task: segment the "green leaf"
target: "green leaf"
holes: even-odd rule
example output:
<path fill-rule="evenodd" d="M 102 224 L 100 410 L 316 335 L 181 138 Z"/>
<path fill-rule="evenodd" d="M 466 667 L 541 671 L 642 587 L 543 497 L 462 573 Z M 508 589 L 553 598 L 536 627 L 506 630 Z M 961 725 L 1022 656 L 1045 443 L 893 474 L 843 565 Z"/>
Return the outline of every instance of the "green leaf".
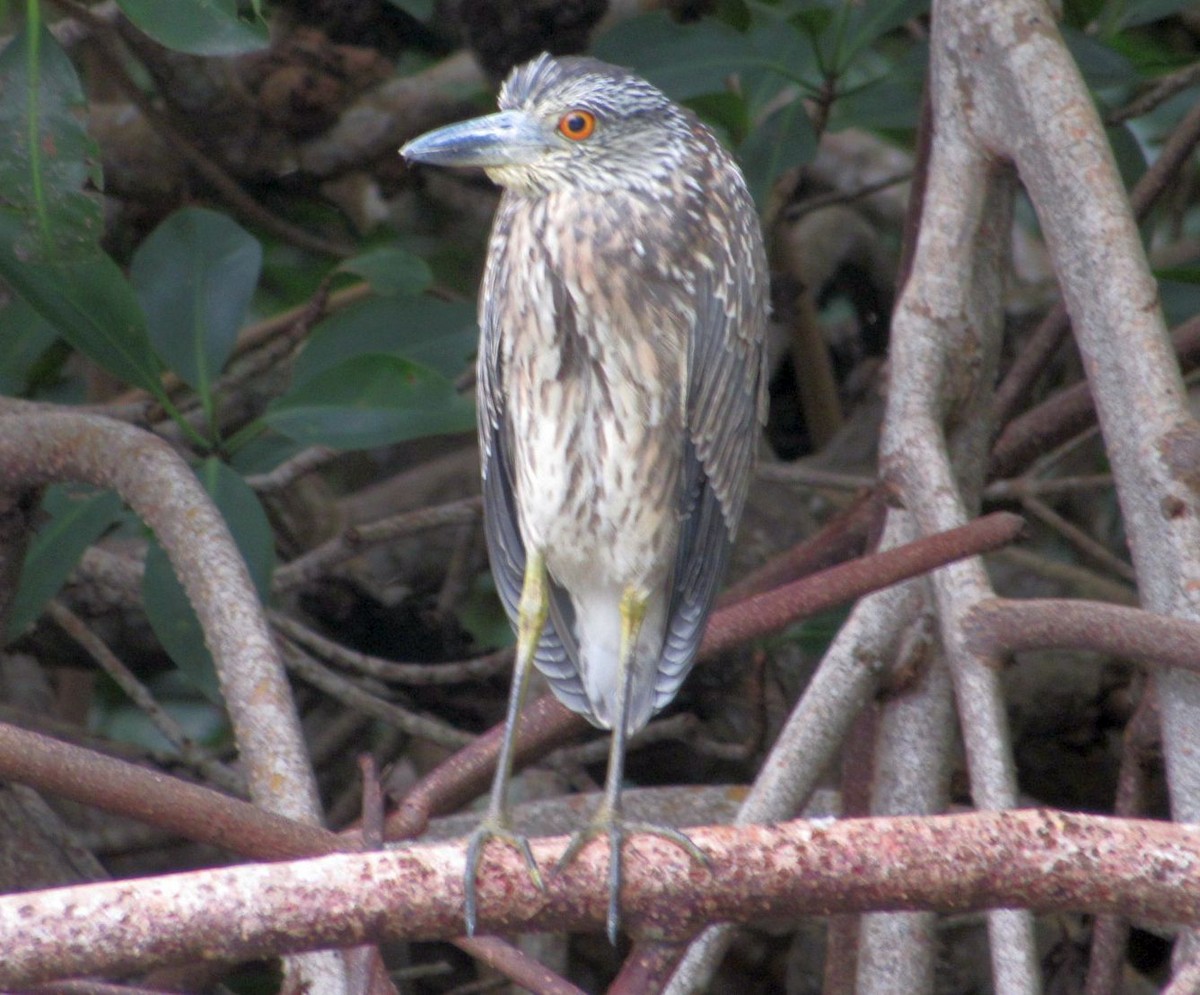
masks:
<path fill-rule="evenodd" d="M 1179 267 L 1162 271 L 1159 275 L 1159 288 L 1163 311 L 1169 325 L 1177 325 L 1193 317 L 1200 312 L 1200 267 Z"/>
<path fill-rule="evenodd" d="M 228 744 L 230 737 L 229 725 L 222 709 L 217 707 L 206 697 L 197 696 L 195 687 L 175 670 L 155 677 L 150 683 L 150 689 L 161 706 L 182 728 L 189 739 L 196 743 L 220 747 Z M 144 750 L 177 756 L 177 751 L 163 735 L 141 708 L 131 703 L 120 690 L 114 688 L 110 693 L 114 701 L 94 701 L 88 715 L 89 732 L 104 738 L 135 745 Z"/>
<path fill-rule="evenodd" d="M 1093 89 L 1102 89 L 1110 87 L 1136 85 L 1142 80 L 1131 61 L 1110 47 L 1090 36 L 1063 25 L 1060 29 L 1065 44 L 1078 65 L 1087 85 Z"/>
<path fill-rule="evenodd" d="M 202 628 L 183 587 L 174 572 L 167 555 L 156 540 L 152 539 L 147 550 L 143 580 L 143 601 L 149 622 L 164 649 L 188 681 L 211 701 L 219 703 L 221 699 L 220 688 L 213 661 L 205 642 Z"/>
<path fill-rule="evenodd" d="M 1063 0 L 1063 24 L 1079 30 L 1085 30 L 1102 12 L 1105 5 L 1105 0 Z"/>
<path fill-rule="evenodd" d="M 1195 0 L 1124 0 L 1119 18 L 1120 27 L 1133 27 L 1170 17 L 1195 7 Z"/>
<path fill-rule="evenodd" d="M 477 331 L 474 307 L 464 303 L 440 301 L 429 297 L 410 298 L 369 298 L 339 311 L 317 325 L 293 369 L 293 385 L 298 386 L 339 364 L 364 353 L 387 353 L 430 367 L 450 380 L 459 377 L 476 345 Z"/>
<path fill-rule="evenodd" d="M 872 0 L 868 3 L 855 3 L 838 0 L 838 12 L 832 32 L 835 51 L 829 52 L 826 42 L 821 43 L 831 57 L 826 64 L 833 66 L 836 72 L 842 73 L 859 54 L 883 36 L 924 13 L 929 8 L 929 0 Z"/>
<path fill-rule="evenodd" d="M 170 657 L 193 685 L 212 701 L 219 702 L 221 697 L 216 671 L 197 616 L 163 549 L 155 539 L 148 549 L 143 585 L 143 599 L 150 624 Z M 210 458 L 201 465 L 198 475 L 229 526 L 261 599 L 266 599 L 274 563 L 273 534 L 265 513 L 255 496 L 237 473 L 218 460 Z"/>
<path fill-rule="evenodd" d="M 57 339 L 57 332 L 22 298 L 13 296 L 0 310 L 0 326 L 3 330 L 4 347 L 0 351 L 0 394 L 13 395 L 23 395 L 29 388 L 35 366 L 46 351 Z"/>
<path fill-rule="evenodd" d="M 434 0 L 387 0 L 391 5 L 407 13 L 416 20 L 424 22 L 431 18 L 434 8 Z"/>
<path fill-rule="evenodd" d="M 738 150 L 738 156 L 752 194 L 761 211 L 765 205 L 773 183 L 784 170 L 809 161 L 816 155 L 817 139 L 801 100 L 797 99 L 772 114 L 747 137 Z"/>
<path fill-rule="evenodd" d="M 368 281 L 375 292 L 382 295 L 415 296 L 425 291 L 431 285 L 433 278 L 432 272 L 425 260 L 413 253 L 398 247 L 383 247 L 367 252 L 341 263 L 337 268 L 339 272 L 348 272 L 359 276 Z"/>
<path fill-rule="evenodd" d="M 238 473 L 246 476 L 268 472 L 305 449 L 305 445 L 265 428 L 230 454 L 230 464 Z"/>
<path fill-rule="evenodd" d="M 17 590 L 10 608 L 5 629 L 5 643 L 16 638 L 38 617 L 48 601 L 56 595 L 82 555 L 122 514 L 123 504 L 114 492 L 108 491 L 81 497 L 60 485 L 48 488 L 41 507 L 49 518 L 30 543 L 23 563 Z"/>
<path fill-rule="evenodd" d="M 876 74 L 840 97 L 832 106 L 830 129 L 843 129 L 849 127 L 896 132 L 915 129 L 918 120 L 924 83 L 928 68 L 928 45 L 918 42 L 893 61 L 888 59 L 885 67 L 877 69 Z M 864 58 L 860 64 L 877 60 Z"/>
<path fill-rule="evenodd" d="M 165 47 L 196 55 L 209 56 L 230 56 L 263 49 L 269 44 L 267 25 L 260 19 L 252 23 L 238 17 L 236 0 L 122 0 L 118 0 L 118 6 L 137 28 Z"/>
<path fill-rule="evenodd" d="M 664 12 L 659 11 L 620 21 L 594 43 L 593 50 L 597 57 L 629 68 L 643 76 L 673 99 L 679 101 L 723 90 L 730 75 L 751 68 L 776 70 L 789 77 L 788 66 L 779 66 L 759 54 L 746 36 L 723 22 L 710 18 L 687 24 L 678 24 Z"/>
<path fill-rule="evenodd" d="M 209 458 L 199 468 L 198 475 L 229 527 L 261 599 L 265 601 L 269 595 L 271 578 L 275 566 L 274 534 L 267 516 L 256 495 L 237 472 L 219 459 Z"/>
<path fill-rule="evenodd" d="M 476 576 L 456 605 L 454 611 L 459 622 L 472 638 L 477 646 L 491 649 L 512 645 L 515 641 L 514 633 L 496 590 L 490 573 L 484 571 Z"/>
<path fill-rule="evenodd" d="M 262 245 L 227 216 L 205 209 L 188 207 L 174 213 L 143 241 L 132 259 L 130 278 L 146 319 L 150 341 L 168 366 L 207 399 L 211 386 L 232 351 L 259 278 L 262 259 Z"/>
<path fill-rule="evenodd" d="M 1123 182 L 1127 189 L 1132 189 L 1147 169 L 1145 150 L 1127 123 L 1105 128 Z"/>
<path fill-rule="evenodd" d="M 1185 266 L 1165 267 L 1154 271 L 1156 276 L 1160 279 L 1182 283 L 1200 285 L 1200 264 L 1191 266 Z"/>
<path fill-rule="evenodd" d="M 150 344 L 141 311 L 130 286 L 115 263 L 106 255 L 63 262 L 31 263 L 16 246 L 21 232 L 21 220 L 11 211 L 0 209 L 0 275 L 31 307 L 76 349 L 123 381 L 146 389 L 160 399 L 164 397 L 159 379 L 162 367 Z"/>
<path fill-rule="evenodd" d="M 0 146 L 0 188 L 5 206 L 16 210 L 21 229 L 7 236 L 19 258 L 28 262 L 63 261 L 95 257 L 102 232 L 102 207 L 99 194 L 102 182 L 98 150 L 79 120 L 86 105 L 80 83 L 68 58 L 47 30 L 21 31 L 0 53 L 0 132 L 8 136 Z"/>
<path fill-rule="evenodd" d="M 811 654 L 817 658 L 821 657 L 833 641 L 849 614 L 847 608 L 839 607 L 818 614 L 787 628 L 783 633 L 769 638 L 769 643 L 782 646 L 798 645 L 806 655 Z"/>
<path fill-rule="evenodd" d="M 786 74 L 777 68 L 748 68 L 741 73 L 741 86 L 752 115 L 757 116 L 773 103 L 783 88 L 801 81 L 806 92 L 813 92 L 821 80 L 812 43 L 796 26 L 770 9 L 759 8 L 755 10 L 752 24 L 747 34 L 748 43 L 767 65 L 788 68 Z"/>
<path fill-rule="evenodd" d="M 337 448 L 370 448 L 426 436 L 464 432 L 475 425 L 472 401 L 458 395 L 449 380 L 432 369 L 391 355 L 359 355 L 327 370 L 271 404 L 263 420 L 277 431 L 308 444 L 322 444 Z"/>

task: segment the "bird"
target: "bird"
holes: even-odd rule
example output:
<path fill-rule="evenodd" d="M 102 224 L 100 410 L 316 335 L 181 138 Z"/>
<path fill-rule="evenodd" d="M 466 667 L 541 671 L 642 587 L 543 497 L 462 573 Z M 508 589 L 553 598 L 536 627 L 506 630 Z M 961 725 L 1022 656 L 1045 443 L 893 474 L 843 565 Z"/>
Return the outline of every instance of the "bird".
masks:
<path fill-rule="evenodd" d="M 541 55 L 514 69 L 499 89 L 499 112 L 442 127 L 406 143 L 400 154 L 414 164 L 480 167 L 502 189 L 490 236 L 480 296 L 477 407 L 486 541 L 495 584 L 518 639 L 504 734 L 487 812 L 469 843 L 464 884 L 468 934 L 477 926 L 476 880 L 484 846 L 494 839 L 515 847 L 539 889 L 545 885 L 526 838 L 513 830 L 508 800 L 517 722 L 534 666 L 563 704 L 612 734 L 603 796 L 588 825 L 573 836 L 557 868 L 564 868 L 595 837 L 609 839 L 607 932 L 614 945 L 619 931 L 623 841 L 634 832 L 669 838 L 702 863 L 705 855 L 676 828 L 628 821 L 620 805 L 627 739 L 674 698 L 697 655 L 743 509 L 766 407 L 767 262 L 758 216 L 742 172 L 706 124 L 640 76 L 589 57 Z"/>

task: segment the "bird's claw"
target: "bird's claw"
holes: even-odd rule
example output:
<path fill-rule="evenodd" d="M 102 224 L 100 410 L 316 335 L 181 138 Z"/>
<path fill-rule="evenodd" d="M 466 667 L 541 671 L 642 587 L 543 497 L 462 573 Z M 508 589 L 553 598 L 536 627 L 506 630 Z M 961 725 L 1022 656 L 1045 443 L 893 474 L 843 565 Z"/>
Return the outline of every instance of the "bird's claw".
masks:
<path fill-rule="evenodd" d="M 585 828 L 574 834 L 556 865 L 555 874 L 561 873 L 578 855 L 591 840 L 601 835 L 607 835 L 610 849 L 609 876 L 609 896 L 606 920 L 606 931 L 611 944 L 616 945 L 620 924 L 619 898 L 622 878 L 623 844 L 628 835 L 645 834 L 657 836 L 677 845 L 691 857 L 706 868 L 711 866 L 709 858 L 688 836 L 673 827 L 641 822 L 626 822 L 618 816 L 600 814 Z"/>
<path fill-rule="evenodd" d="M 487 820 L 474 831 L 469 840 L 464 881 L 466 929 L 468 936 L 474 936 L 477 924 L 478 902 L 476 882 L 477 874 L 485 844 L 492 839 L 502 841 L 516 850 L 522 857 L 533 884 L 541 891 L 546 891 L 544 880 L 531 850 L 528 838 L 501 824 Z"/>

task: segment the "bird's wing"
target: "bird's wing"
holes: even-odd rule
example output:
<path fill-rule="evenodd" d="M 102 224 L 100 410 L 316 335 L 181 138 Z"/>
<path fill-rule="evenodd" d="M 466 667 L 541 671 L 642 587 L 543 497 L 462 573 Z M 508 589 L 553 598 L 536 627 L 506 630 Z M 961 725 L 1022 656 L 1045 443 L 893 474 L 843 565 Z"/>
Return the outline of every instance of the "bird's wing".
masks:
<path fill-rule="evenodd" d="M 511 434 L 505 410 L 500 357 L 501 316 L 485 305 L 480 316 L 481 339 L 477 376 L 478 424 L 481 454 L 485 530 L 491 568 L 500 599 L 512 624 L 516 626 L 527 558 L 520 530 L 510 452 Z M 550 581 L 550 616 L 544 628 L 535 658 L 535 665 L 550 683 L 557 697 L 571 710 L 589 715 L 590 707 L 581 679 L 577 662 L 579 654 L 574 636 L 573 611 L 567 592 Z M 482 301 L 494 300 L 493 283 L 505 280 L 500 262 L 492 259 L 483 290 Z"/>
<path fill-rule="evenodd" d="M 680 538 L 672 582 L 667 631 L 655 687 L 655 708 L 662 708 L 673 698 L 695 659 L 728 557 L 729 550 L 744 504 L 760 426 L 765 416 L 765 378 L 763 341 L 766 326 L 765 297 L 766 264 L 753 213 L 747 199 L 746 210 L 734 213 L 743 220 L 744 230 L 730 232 L 729 247 L 736 256 L 715 270 L 703 269 L 697 274 L 694 301 L 696 320 L 689 339 L 686 405 L 687 436 L 680 486 Z"/>

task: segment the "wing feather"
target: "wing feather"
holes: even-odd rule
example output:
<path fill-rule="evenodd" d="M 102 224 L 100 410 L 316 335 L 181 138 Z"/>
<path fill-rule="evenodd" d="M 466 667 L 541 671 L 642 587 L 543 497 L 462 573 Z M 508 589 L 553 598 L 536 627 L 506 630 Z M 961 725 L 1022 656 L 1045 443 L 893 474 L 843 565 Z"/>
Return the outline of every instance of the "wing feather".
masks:
<path fill-rule="evenodd" d="M 686 419 L 687 436 L 680 487 L 680 537 L 672 585 L 667 632 L 655 687 L 656 710 L 670 702 L 692 666 L 727 563 L 731 543 L 744 506 L 760 428 L 765 418 L 766 263 L 754 209 L 743 184 L 727 168 L 706 192 L 716 229 L 728 239 L 716 267 L 695 272 L 695 324 L 689 337 Z"/>

